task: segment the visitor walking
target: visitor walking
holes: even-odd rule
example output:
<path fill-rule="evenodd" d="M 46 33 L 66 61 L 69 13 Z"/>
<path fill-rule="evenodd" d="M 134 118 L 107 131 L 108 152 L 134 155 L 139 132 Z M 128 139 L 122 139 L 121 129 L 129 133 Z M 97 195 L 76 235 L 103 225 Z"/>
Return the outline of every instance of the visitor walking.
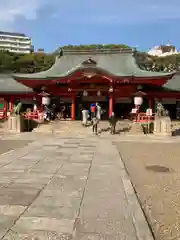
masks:
<path fill-rule="evenodd" d="M 56 104 L 53 104 L 52 107 L 51 114 L 52 116 L 51 115 L 52 120 L 55 120 L 56 116 Z"/>
<path fill-rule="evenodd" d="M 95 115 L 92 119 L 92 128 L 93 134 L 98 135 L 98 123 L 99 121 Z"/>
<path fill-rule="evenodd" d="M 96 103 L 96 115 L 97 119 L 101 120 L 102 110 L 101 105 L 100 107 L 99 103 Z"/>
<path fill-rule="evenodd" d="M 115 134 L 116 130 L 116 126 L 117 120 L 114 112 L 113 111 L 109 119 L 110 125 L 110 132 L 111 134 Z"/>
<path fill-rule="evenodd" d="M 46 121 L 50 121 L 51 119 L 51 112 L 48 106 L 46 104 L 44 107 L 44 118 Z"/>
<path fill-rule="evenodd" d="M 94 103 L 93 102 L 90 106 L 91 116 L 91 121 L 92 119 L 92 118 L 96 116 L 96 104 Z"/>

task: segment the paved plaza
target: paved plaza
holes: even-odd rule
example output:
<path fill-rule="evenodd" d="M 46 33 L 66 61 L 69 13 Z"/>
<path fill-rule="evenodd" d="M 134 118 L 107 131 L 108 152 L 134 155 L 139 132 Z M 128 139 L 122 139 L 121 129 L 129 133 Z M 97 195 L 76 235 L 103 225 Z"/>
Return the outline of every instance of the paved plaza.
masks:
<path fill-rule="evenodd" d="M 1 155 L 0 160 L 0 239 L 13 240 L 29 239 L 44 240 L 56 239 L 63 240 L 67 239 L 84 240 L 145 240 L 153 240 L 151 232 L 138 202 L 130 181 L 120 157 L 117 148 L 113 143 L 112 139 L 87 135 L 81 138 L 77 137 L 61 137 L 61 134 L 51 133 L 52 134 L 29 133 L 24 134 L 4 135 L 1 136 L 1 144 L 5 141 L 8 143 L 9 139 L 16 141 L 25 140 L 30 142 L 26 145 Z"/>
<path fill-rule="evenodd" d="M 133 142 L 133 141 L 117 143 L 118 149 L 125 164 L 132 182 L 136 190 L 138 197 L 145 212 L 149 222 L 152 227 L 155 236 L 157 240 L 175 240 L 180 239 L 180 226 L 179 222 L 180 216 L 180 149 L 180 142 L 177 138 L 176 141 L 168 142 L 162 140 L 158 142 L 149 141 Z"/>

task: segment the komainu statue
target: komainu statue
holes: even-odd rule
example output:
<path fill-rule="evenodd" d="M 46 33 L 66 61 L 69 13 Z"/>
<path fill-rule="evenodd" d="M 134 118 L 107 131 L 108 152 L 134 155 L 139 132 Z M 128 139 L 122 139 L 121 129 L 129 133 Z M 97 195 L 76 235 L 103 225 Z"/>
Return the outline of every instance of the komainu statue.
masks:
<path fill-rule="evenodd" d="M 20 101 L 13 109 L 13 115 L 20 115 L 22 108 L 22 104 Z"/>
<path fill-rule="evenodd" d="M 164 117 L 169 116 L 169 114 L 168 110 L 166 110 L 162 104 L 162 103 L 159 102 L 157 105 L 156 114 L 156 116 L 160 117 Z"/>

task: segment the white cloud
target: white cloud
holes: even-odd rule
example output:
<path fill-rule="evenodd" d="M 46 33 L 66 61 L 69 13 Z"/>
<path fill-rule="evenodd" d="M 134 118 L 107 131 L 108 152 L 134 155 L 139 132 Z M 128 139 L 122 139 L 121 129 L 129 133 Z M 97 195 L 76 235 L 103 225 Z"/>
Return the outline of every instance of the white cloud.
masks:
<path fill-rule="evenodd" d="M 13 26 L 14 20 L 15 22 L 16 17 L 21 16 L 26 18 L 27 19 L 35 19 L 37 16 L 37 12 L 40 7 L 45 4 L 46 4 L 46 0 L 1 0 L 0 3 L 0 29 L 10 30 Z"/>
<path fill-rule="evenodd" d="M 120 0 L 111 0 L 113 1 L 105 0 L 93 0 L 89 1 L 83 0 L 0 0 L 0 30 L 16 30 L 16 17 L 23 17 L 28 20 L 32 20 L 38 17 L 39 10 L 49 4 L 47 8 L 48 9 L 47 13 L 45 17 L 47 19 L 49 17 L 58 19 L 62 23 L 64 22 L 69 24 L 73 23 L 82 24 L 80 23 L 89 24 L 138 24 L 150 22 L 157 22 L 160 20 L 176 19 L 174 18 L 180 19 L 180 0 L 173 0 L 173 3 L 166 0 Z M 52 11 L 49 10 L 50 7 Z"/>

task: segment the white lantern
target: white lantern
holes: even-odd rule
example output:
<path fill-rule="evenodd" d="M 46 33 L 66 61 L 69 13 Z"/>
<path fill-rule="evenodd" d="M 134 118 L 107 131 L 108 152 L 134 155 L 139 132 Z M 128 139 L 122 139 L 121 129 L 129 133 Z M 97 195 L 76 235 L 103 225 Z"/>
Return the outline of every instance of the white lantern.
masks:
<path fill-rule="evenodd" d="M 134 102 L 135 106 L 141 106 L 143 102 L 143 98 L 139 96 L 135 97 L 134 98 Z"/>
<path fill-rule="evenodd" d="M 109 88 L 109 92 L 112 93 L 114 90 L 112 86 Z"/>
<path fill-rule="evenodd" d="M 34 103 L 33 110 L 34 111 L 36 112 L 37 110 L 37 105 L 35 104 Z"/>
<path fill-rule="evenodd" d="M 101 96 L 101 91 L 98 91 L 97 94 L 97 96 Z"/>
<path fill-rule="evenodd" d="M 88 96 L 88 92 L 86 91 L 84 91 L 83 94 L 83 96 Z"/>
<path fill-rule="evenodd" d="M 49 105 L 50 103 L 50 98 L 48 96 L 44 96 L 43 98 L 42 96 L 42 104 L 45 105 Z"/>

